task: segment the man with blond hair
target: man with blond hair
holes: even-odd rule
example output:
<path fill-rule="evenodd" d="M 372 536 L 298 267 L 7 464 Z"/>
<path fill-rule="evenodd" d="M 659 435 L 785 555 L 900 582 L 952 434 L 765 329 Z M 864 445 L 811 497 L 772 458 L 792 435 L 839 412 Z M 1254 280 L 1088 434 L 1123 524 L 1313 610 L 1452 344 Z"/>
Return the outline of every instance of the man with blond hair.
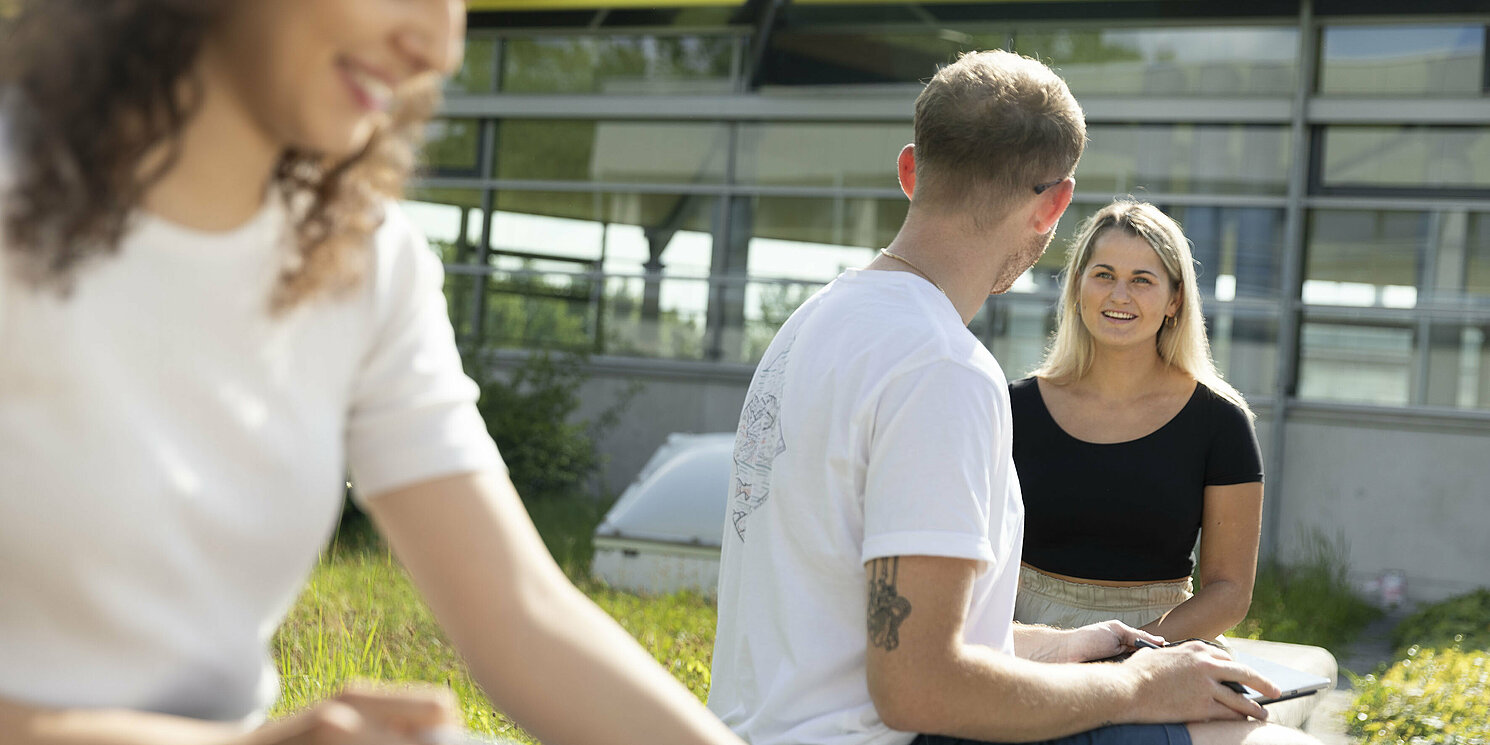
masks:
<path fill-rule="evenodd" d="M 900 153 L 897 174 L 912 205 L 897 238 L 865 269 L 847 271 L 794 312 L 767 350 L 749 389 L 737 434 L 719 588 L 719 620 L 709 707 L 752 745 L 903 745 L 925 743 L 1062 741 L 1111 745 L 1310 742 L 1302 733 L 1248 719 L 1266 717 L 1264 709 L 1223 684 L 1235 680 L 1272 694 L 1277 688 L 1220 651 L 1199 643 L 1136 653 L 1124 664 L 1071 664 L 1115 655 L 1160 639 L 1113 621 L 1071 631 L 1015 625 L 1011 620 L 1023 537 L 1023 505 L 1012 461 L 1007 381 L 992 355 L 965 328 L 989 294 L 1003 292 L 1040 257 L 1072 196 L 1074 172 L 1086 141 L 1083 114 L 1062 80 L 1039 62 L 1004 51 L 970 54 L 938 72 L 915 103 L 915 142 Z"/>

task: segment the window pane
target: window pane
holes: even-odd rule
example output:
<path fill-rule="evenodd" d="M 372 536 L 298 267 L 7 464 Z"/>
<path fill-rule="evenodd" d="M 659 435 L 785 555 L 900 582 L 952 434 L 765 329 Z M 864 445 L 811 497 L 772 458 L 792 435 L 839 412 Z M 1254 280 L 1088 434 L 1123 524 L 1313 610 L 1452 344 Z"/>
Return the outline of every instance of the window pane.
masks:
<path fill-rule="evenodd" d="M 492 265 L 496 270 L 486 323 L 519 324 L 515 329 L 485 328 L 491 344 L 531 344 L 540 337 L 530 326 L 552 328 L 561 347 L 625 355 L 700 358 L 704 353 L 704 331 L 709 292 L 707 276 L 712 258 L 716 198 L 693 195 L 503 191 L 497 194 L 492 230 Z M 602 286 L 593 274 L 602 270 L 611 275 Z"/>
<path fill-rule="evenodd" d="M 832 123 L 828 124 L 742 124 L 739 131 L 736 180 L 741 183 L 802 186 L 895 188 L 898 184 L 896 173 L 896 159 L 901 149 L 914 138 L 909 124 L 898 125 Z"/>
<path fill-rule="evenodd" d="M 1099 192 L 1122 194 L 1143 191 L 1154 193 L 1258 194 L 1286 194 L 1290 144 L 1287 128 L 1274 126 L 1223 125 L 1094 125 L 1088 129 L 1090 143 L 1077 169 L 1078 188 L 1085 193 Z"/>
<path fill-rule="evenodd" d="M 723 181 L 728 151 L 727 125 L 714 123 L 641 122 L 573 120 L 505 120 L 498 123 L 495 172 L 500 179 L 657 183 L 718 183 Z"/>
<path fill-rule="evenodd" d="M 1490 127 L 1360 126 L 1324 127 L 1322 182 L 1325 186 L 1451 188 L 1490 189 Z"/>
<path fill-rule="evenodd" d="M 1303 292 L 1304 303 L 1326 305 L 1415 307 L 1418 302 L 1419 274 L 1429 243 L 1430 214 L 1419 212 L 1316 210 L 1310 215 Z"/>
<path fill-rule="evenodd" d="M 1229 306 L 1207 306 L 1207 328 L 1213 359 L 1222 376 L 1250 400 L 1259 397 L 1270 397 L 1275 393 L 1278 321 L 1275 317 L 1250 313 L 1240 313 Z"/>
<path fill-rule="evenodd" d="M 464 57 L 462 67 L 445 82 L 446 93 L 459 94 L 471 94 L 488 93 L 493 90 L 494 57 L 497 45 L 497 39 L 468 36 L 465 41 Z"/>
<path fill-rule="evenodd" d="M 1165 211 L 1178 221 L 1192 244 L 1193 257 L 1198 262 L 1197 278 L 1202 294 L 1223 301 L 1239 298 L 1274 298 L 1280 295 L 1284 218 L 1284 210 L 1269 208 L 1236 208 L 1203 206 L 1172 207 Z"/>
<path fill-rule="evenodd" d="M 504 42 L 501 87 L 507 93 L 684 94 L 691 93 L 728 93 L 732 88 L 731 73 L 737 40 L 728 36 L 641 36 L 596 36 L 511 38 Z"/>
<path fill-rule="evenodd" d="M 1240 298 L 1274 298 L 1279 297 L 1283 238 L 1284 214 L 1282 209 L 1193 206 L 1172 207 L 1160 204 L 1160 208 L 1177 220 L 1192 244 L 1193 257 L 1197 262 L 1198 283 L 1204 296 L 1224 301 Z M 1082 223 L 1105 204 L 1083 202 L 1071 204 L 1058 226 L 1055 240 L 1033 269 L 1015 285 L 1014 292 L 1059 291 L 1058 273 L 1063 269 L 1073 240 Z"/>
<path fill-rule="evenodd" d="M 1305 321 L 1301 329 L 1299 396 L 1305 399 L 1387 405 L 1406 405 L 1410 399 L 1414 338 L 1412 329 L 1404 327 L 1362 325 Z"/>
<path fill-rule="evenodd" d="M 1159 96 L 1290 95 L 1296 87 L 1297 30 L 1291 28 L 1239 27 L 1231 28 L 1121 29 L 1093 29 L 1016 33 L 1015 50 L 1036 57 L 1055 68 L 1076 95 L 1122 96 L 1143 95 Z"/>
<path fill-rule="evenodd" d="M 474 260 L 474 248 L 480 244 L 482 212 L 480 208 L 481 192 L 473 190 L 438 188 L 411 189 L 402 207 L 415 226 L 421 230 L 432 247 L 446 263 L 464 263 Z"/>
<path fill-rule="evenodd" d="M 1328 27 L 1323 32 L 1319 89 L 1321 93 L 1370 96 L 1414 95 L 1425 96 L 1480 95 L 1483 91 L 1485 28 L 1481 25 L 1354 27 Z"/>
<path fill-rule="evenodd" d="M 1453 249 L 1453 240 L 1445 240 L 1439 257 L 1438 270 L 1438 285 L 1440 292 L 1451 295 L 1459 292 L 1483 301 L 1490 298 L 1490 213 L 1471 213 L 1463 216 L 1465 224 L 1463 249 L 1462 253 Z M 1459 287 L 1455 278 L 1462 278 L 1463 286 Z M 1449 212 L 1447 219 L 1457 219 Z M 1463 270 L 1459 271 L 1461 254 Z"/>
<path fill-rule="evenodd" d="M 903 223 L 908 207 L 906 199 L 746 197 L 737 199 L 734 229 L 748 235 L 745 267 L 751 277 L 786 278 L 826 283 L 847 268 L 863 266 L 872 260 L 876 250 L 889 244 Z"/>
<path fill-rule="evenodd" d="M 595 297 L 598 287 L 596 278 L 569 273 L 544 272 L 531 267 L 495 271 L 485 279 L 485 308 L 481 346 L 561 349 L 575 351 L 597 351 L 595 319 Z"/>
<path fill-rule="evenodd" d="M 962 52 L 1006 47 L 1007 33 L 966 34 L 951 30 L 935 32 L 911 33 L 827 33 L 780 32 L 773 34 L 763 65 L 762 78 L 765 85 L 849 85 L 911 83 L 923 82 L 931 77 L 939 67 L 955 61 Z"/>
<path fill-rule="evenodd" d="M 473 119 L 434 119 L 426 127 L 426 142 L 421 151 L 421 164 L 436 175 L 475 175 L 478 171 L 480 128 L 480 121 Z"/>
<path fill-rule="evenodd" d="M 604 297 L 601 301 L 601 349 L 605 354 L 678 359 L 703 359 L 705 352 L 707 315 L 705 311 L 709 293 L 709 281 L 663 278 L 655 280 L 635 277 L 610 277 L 606 280 Z"/>
<path fill-rule="evenodd" d="M 1426 404 L 1462 408 L 1490 408 L 1490 337 L 1490 325 L 1456 325 L 1444 324 L 1431 326 L 1430 337 L 1427 396 Z"/>
<path fill-rule="evenodd" d="M 1043 361 L 1045 347 L 1056 324 L 1055 313 L 1052 304 L 1012 295 L 991 298 L 978 312 L 969 327 L 988 347 L 1011 382 L 1025 377 Z"/>

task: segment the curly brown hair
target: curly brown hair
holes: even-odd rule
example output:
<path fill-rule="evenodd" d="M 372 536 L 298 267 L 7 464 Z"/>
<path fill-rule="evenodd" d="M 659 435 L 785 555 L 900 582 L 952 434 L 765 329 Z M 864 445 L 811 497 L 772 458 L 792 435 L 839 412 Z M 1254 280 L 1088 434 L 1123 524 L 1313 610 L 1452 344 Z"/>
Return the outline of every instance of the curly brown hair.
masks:
<path fill-rule="evenodd" d="M 207 32 L 233 0 L 23 0 L 0 14 L 0 91 L 7 93 L 7 115 L 13 119 L 11 148 L 22 155 L 4 202 L 3 226 L 7 246 L 28 281 L 66 294 L 84 264 L 115 253 L 142 198 L 179 158 L 179 135 L 200 105 L 203 90 L 190 74 Z M 384 201 L 401 196 L 427 121 L 439 103 L 438 85 L 430 82 L 398 97 L 388 121 L 358 154 L 337 159 L 315 152 L 286 151 L 276 169 L 275 181 L 291 209 L 297 250 L 283 268 L 269 306 L 279 312 L 318 294 L 340 292 L 356 286 L 366 271 L 371 235 L 381 223 Z M 166 144 L 165 157 L 142 172 L 145 157 Z"/>

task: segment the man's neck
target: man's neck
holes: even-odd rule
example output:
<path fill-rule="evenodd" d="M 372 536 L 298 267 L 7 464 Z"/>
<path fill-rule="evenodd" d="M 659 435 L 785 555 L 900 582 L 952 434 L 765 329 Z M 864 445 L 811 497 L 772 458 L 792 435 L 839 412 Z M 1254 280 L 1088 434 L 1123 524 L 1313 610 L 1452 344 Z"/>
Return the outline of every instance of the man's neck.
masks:
<path fill-rule="evenodd" d="M 969 323 L 983 304 L 1007 264 L 1018 251 L 999 229 L 980 231 L 953 217 L 922 214 L 913 210 L 887 249 L 910 264 L 882 256 L 877 258 L 866 267 L 873 270 L 905 271 L 923 275 L 944 291 L 965 324 Z"/>
<path fill-rule="evenodd" d="M 150 213 L 184 226 L 205 231 L 231 230 L 249 220 L 262 206 L 266 188 L 282 153 L 282 149 L 270 142 L 241 104 L 221 87 L 204 83 L 202 104 L 184 126 L 177 141 L 178 153 L 169 170 L 145 195 L 142 206 Z M 142 167 L 147 171 L 168 156 L 168 145 L 162 143 L 146 156 Z"/>

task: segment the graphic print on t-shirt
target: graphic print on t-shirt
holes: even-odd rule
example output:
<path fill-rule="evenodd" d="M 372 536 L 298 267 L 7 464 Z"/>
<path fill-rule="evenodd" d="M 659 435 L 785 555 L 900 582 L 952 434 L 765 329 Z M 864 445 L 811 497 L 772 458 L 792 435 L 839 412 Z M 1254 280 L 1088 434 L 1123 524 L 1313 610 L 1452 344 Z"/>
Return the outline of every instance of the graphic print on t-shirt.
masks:
<path fill-rule="evenodd" d="M 791 347 L 792 338 L 775 357 L 763 365 L 752 382 L 737 431 L 733 453 L 734 469 L 730 508 L 730 520 L 739 538 L 745 541 L 746 521 L 750 514 L 767 500 L 770 494 L 770 479 L 774 461 L 786 448 L 779 421 L 780 401 L 785 381 L 785 371 Z"/>

